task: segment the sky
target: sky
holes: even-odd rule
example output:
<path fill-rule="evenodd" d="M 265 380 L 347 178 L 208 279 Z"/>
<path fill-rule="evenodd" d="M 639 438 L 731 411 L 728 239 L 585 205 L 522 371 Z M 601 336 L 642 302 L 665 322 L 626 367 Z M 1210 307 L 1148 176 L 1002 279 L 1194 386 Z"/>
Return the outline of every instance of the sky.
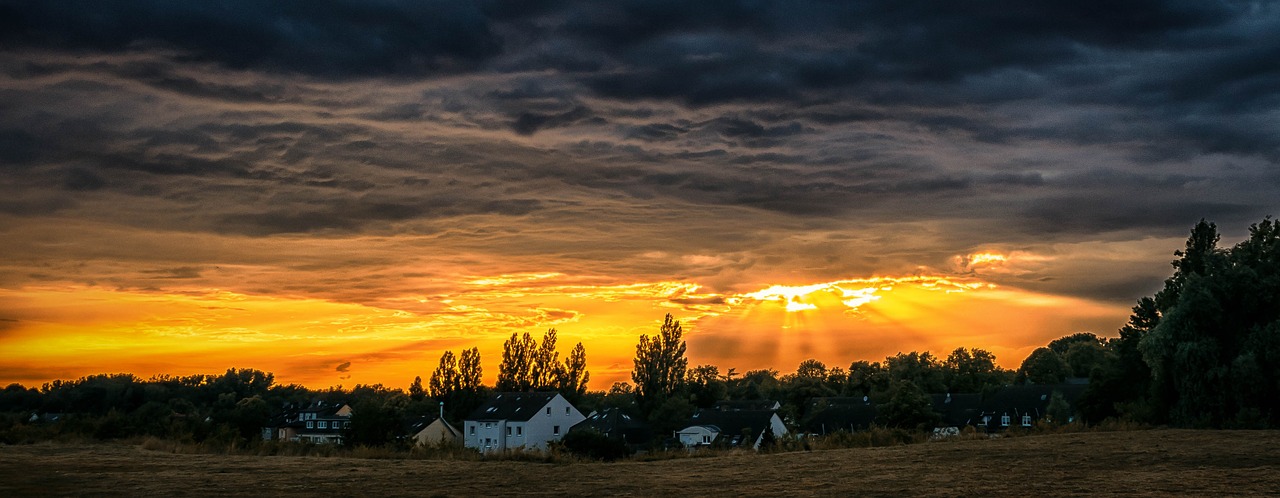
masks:
<path fill-rule="evenodd" d="M 1280 1 L 1250 1 L 672 1 L 122 0 L 117 2 L 0 0 L 0 383 L 34 384 L 98 373 L 186 375 L 252 367 L 313 388 L 379 383 L 398 388 L 431 373 L 443 351 L 478 347 L 487 380 L 495 378 L 505 338 L 557 328 L 561 353 L 582 341 L 595 390 L 628 379 L 638 335 L 655 333 L 668 312 L 682 322 L 690 363 L 789 372 L 808 357 L 836 367 L 904 352 L 982 348 L 1009 369 L 1051 339 L 1082 331 L 1114 337 L 1137 299 L 1159 290 L 1192 226 L 1202 218 L 1217 223 L 1227 245 L 1244 238 L 1248 225 L 1280 211 Z"/>

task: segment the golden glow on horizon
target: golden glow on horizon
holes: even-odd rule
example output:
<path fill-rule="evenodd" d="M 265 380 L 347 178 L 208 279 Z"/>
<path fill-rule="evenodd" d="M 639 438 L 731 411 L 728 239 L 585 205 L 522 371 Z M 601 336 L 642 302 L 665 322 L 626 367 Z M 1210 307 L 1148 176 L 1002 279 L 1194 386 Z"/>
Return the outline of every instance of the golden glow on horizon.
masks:
<path fill-rule="evenodd" d="M 671 313 L 684 323 L 691 364 L 715 364 L 726 368 L 773 368 L 784 372 L 811 356 L 838 367 L 859 359 L 879 360 L 898 351 L 931 350 L 940 355 L 958 346 L 991 349 L 1005 367 L 1014 366 L 1032 349 L 1056 337 L 1081 330 L 1107 331 L 1093 325 L 1120 320 L 1126 308 L 1000 287 L 973 277 L 914 276 L 849 279 L 802 285 L 763 285 L 751 293 L 714 293 L 693 282 L 613 283 L 604 278 L 553 273 L 526 273 L 468 277 L 442 293 L 384 298 L 377 306 L 304 298 L 252 295 L 216 289 L 171 289 L 165 292 L 78 286 L 0 290 L 0 307 L 23 311 L 0 327 L 0 382 L 36 383 L 103 372 L 130 372 L 138 375 L 212 373 L 231 367 L 256 368 L 276 373 L 278 381 L 320 387 L 375 383 L 404 387 L 416 376 L 428 377 L 443 351 L 480 347 L 486 381 L 494 381 L 503 341 L 512 334 L 528 332 L 540 337 L 547 328 L 558 328 L 562 352 L 582 341 L 587 349 L 593 389 L 605 389 L 615 381 L 628 381 L 637 336 L 655 332 L 663 314 Z"/>

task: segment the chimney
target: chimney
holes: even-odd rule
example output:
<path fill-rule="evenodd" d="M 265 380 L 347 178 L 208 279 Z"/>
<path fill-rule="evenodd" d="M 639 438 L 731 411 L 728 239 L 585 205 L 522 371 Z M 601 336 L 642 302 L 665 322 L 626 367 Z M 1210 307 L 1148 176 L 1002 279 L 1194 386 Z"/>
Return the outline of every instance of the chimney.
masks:
<path fill-rule="evenodd" d="M 442 400 L 439 404 L 440 409 L 440 413 L 439 417 L 442 421 L 443 420 L 444 410 L 444 403 Z"/>

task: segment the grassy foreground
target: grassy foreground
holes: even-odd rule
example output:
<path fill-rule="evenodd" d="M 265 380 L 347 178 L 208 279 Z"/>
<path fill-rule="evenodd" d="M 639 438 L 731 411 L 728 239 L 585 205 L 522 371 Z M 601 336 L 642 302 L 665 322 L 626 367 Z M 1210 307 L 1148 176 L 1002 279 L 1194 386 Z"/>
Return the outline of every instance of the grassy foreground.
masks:
<path fill-rule="evenodd" d="M 643 462 L 554 464 L 510 461 L 377 460 L 344 458 L 172 454 L 124 444 L 42 444 L 0 447 L 0 496 L 63 495 L 258 496 L 262 495 L 353 496 L 631 495 L 635 496 L 746 495 L 1007 495 L 1035 493 L 1041 495 L 1271 495 L 1280 489 L 1280 431 L 1151 430 L 1147 431 L 1080 433 L 931 443 L 906 446 L 757 455 L 747 454 Z"/>

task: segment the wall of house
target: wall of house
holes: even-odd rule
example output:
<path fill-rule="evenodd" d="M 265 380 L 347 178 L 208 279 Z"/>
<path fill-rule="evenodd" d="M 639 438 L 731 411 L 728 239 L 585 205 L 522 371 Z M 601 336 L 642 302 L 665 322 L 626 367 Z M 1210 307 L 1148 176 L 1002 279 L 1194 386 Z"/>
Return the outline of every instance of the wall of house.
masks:
<path fill-rule="evenodd" d="M 781 418 L 775 413 L 770 420 L 770 428 L 775 438 L 776 438 L 786 435 L 788 432 Z M 763 430 L 761 433 L 753 444 L 753 449 L 758 449 L 763 439 Z"/>
<path fill-rule="evenodd" d="M 455 434 L 441 419 L 437 419 L 417 433 L 414 438 L 417 444 L 428 445 L 438 444 L 441 442 L 455 442 L 457 438 Z"/>
<path fill-rule="evenodd" d="M 586 417 L 561 396 L 557 395 L 525 423 L 524 432 L 527 438 L 523 442 L 524 446 L 530 449 L 546 450 L 548 442 L 561 440 L 572 426 L 586 419 Z"/>
<path fill-rule="evenodd" d="M 500 451 L 504 450 L 508 447 L 505 435 L 505 431 L 508 424 L 506 420 L 467 420 L 464 424 L 464 445 L 468 448 L 478 449 L 483 452 Z"/>
<path fill-rule="evenodd" d="M 714 441 L 719 434 L 719 432 L 707 426 L 690 426 L 678 432 L 678 439 L 683 446 L 690 447 L 709 444 Z"/>

